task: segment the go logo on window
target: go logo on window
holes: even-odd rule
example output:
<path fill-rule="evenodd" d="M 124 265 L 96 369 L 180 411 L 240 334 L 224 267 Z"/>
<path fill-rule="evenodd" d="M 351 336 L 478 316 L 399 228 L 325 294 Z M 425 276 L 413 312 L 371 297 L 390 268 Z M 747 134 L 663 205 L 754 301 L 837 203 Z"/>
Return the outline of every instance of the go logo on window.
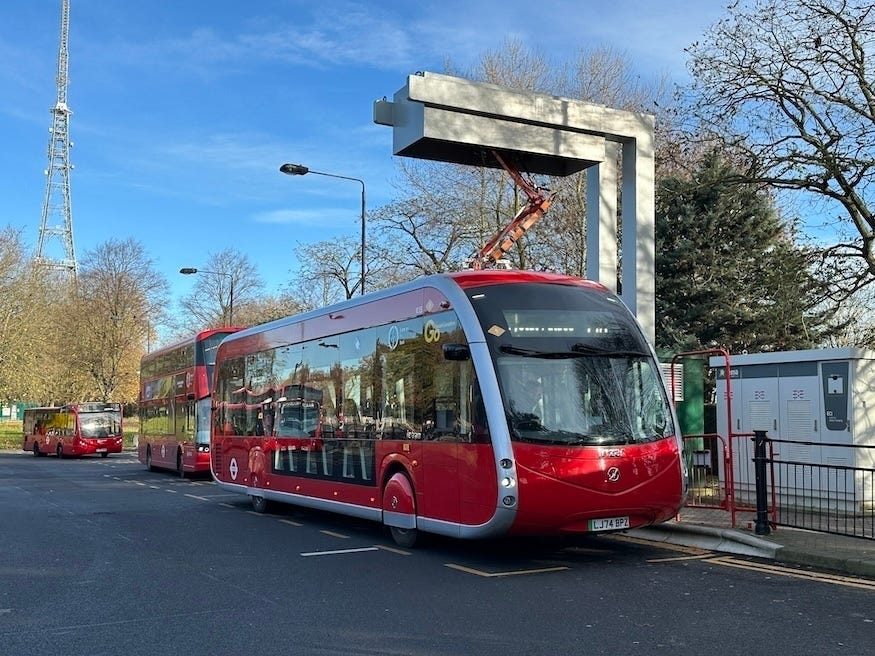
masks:
<path fill-rule="evenodd" d="M 434 321 L 430 320 L 424 324 L 423 331 L 423 336 L 426 343 L 434 343 L 439 341 L 441 337 L 441 333 Z"/>

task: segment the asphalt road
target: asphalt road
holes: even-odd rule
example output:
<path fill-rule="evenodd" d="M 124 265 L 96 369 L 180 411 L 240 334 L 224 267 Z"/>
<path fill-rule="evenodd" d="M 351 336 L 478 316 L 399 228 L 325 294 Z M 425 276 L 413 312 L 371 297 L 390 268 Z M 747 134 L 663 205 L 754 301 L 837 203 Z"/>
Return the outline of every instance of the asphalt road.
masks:
<path fill-rule="evenodd" d="M 149 472 L 131 455 L 61 460 L 0 452 L 0 656 L 295 654 L 337 655 L 512 654 L 710 654 L 867 654 L 875 643 L 875 582 L 777 566 L 771 563 L 688 548 L 642 542 L 623 536 L 599 536 L 574 542 L 506 540 L 474 543 L 435 538 L 412 550 L 399 550 L 378 524 L 288 507 L 261 516 L 252 512 L 246 498 L 225 493 L 207 480 L 183 480 L 170 473 Z"/>

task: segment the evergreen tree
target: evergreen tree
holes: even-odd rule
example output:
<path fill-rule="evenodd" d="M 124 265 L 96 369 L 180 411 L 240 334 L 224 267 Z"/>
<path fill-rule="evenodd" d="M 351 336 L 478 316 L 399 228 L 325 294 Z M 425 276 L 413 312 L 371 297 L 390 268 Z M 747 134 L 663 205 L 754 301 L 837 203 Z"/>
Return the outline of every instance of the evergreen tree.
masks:
<path fill-rule="evenodd" d="M 831 328 L 823 322 L 821 286 L 814 277 L 810 265 L 813 252 L 798 245 L 793 228 L 780 218 L 770 197 L 750 184 L 737 184 L 737 171 L 715 151 L 707 154 L 691 177 L 669 176 L 658 186 L 656 202 L 656 280 L 657 348 L 666 353 L 719 347 L 734 352 L 755 352 L 814 348 Z"/>

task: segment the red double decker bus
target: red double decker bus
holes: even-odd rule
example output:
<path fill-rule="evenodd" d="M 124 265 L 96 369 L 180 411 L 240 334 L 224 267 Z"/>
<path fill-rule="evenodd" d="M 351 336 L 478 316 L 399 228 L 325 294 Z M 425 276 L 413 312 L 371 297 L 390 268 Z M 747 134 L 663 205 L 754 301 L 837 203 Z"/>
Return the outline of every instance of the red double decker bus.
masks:
<path fill-rule="evenodd" d="M 617 296 L 598 284 L 560 275 L 522 271 L 469 271 L 432 276 L 322 309 L 248 329 L 226 338 L 218 347 L 211 442 L 213 478 L 224 489 L 250 495 L 255 510 L 263 512 L 272 500 L 368 518 L 386 524 L 398 544 L 412 547 L 419 530 L 462 538 L 531 534 L 558 535 L 621 530 L 670 520 L 681 508 L 687 487 L 680 433 L 656 357 L 633 316 Z"/>
<path fill-rule="evenodd" d="M 161 468 L 176 470 L 180 476 L 209 470 L 209 435 L 210 395 L 216 351 L 220 341 L 240 328 L 217 328 L 203 331 L 181 342 L 144 355 L 141 361 L 140 371 L 138 459 L 150 469 Z"/>
<path fill-rule="evenodd" d="M 32 452 L 36 457 L 55 453 L 59 458 L 95 454 L 106 457 L 111 453 L 121 453 L 123 448 L 122 417 L 121 405 L 117 403 L 87 402 L 54 407 L 38 407 L 25 409 L 23 417 L 23 450 Z"/>

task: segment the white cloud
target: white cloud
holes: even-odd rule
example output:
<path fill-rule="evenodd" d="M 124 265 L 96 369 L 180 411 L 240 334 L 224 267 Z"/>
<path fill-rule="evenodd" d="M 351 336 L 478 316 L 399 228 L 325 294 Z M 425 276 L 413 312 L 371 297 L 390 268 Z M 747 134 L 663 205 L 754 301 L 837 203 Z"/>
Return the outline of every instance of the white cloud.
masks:
<path fill-rule="evenodd" d="M 321 206 L 317 209 L 280 209 L 256 213 L 250 218 L 256 223 L 274 225 L 294 225 L 310 227 L 333 228 L 343 229 L 360 220 L 353 208 L 328 208 Z"/>

